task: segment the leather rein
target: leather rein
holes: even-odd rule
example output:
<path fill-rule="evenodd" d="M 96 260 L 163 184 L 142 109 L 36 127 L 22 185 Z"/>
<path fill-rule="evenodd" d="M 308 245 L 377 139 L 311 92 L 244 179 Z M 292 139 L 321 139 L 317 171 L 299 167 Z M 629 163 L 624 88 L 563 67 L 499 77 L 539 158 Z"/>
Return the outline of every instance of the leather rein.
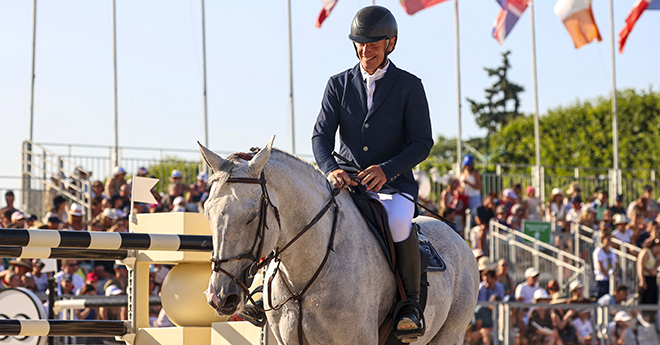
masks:
<path fill-rule="evenodd" d="M 297 235 L 281 248 L 277 248 L 266 257 L 262 258 L 264 241 L 267 228 L 267 213 L 268 207 L 272 208 L 279 227 L 281 227 L 278 208 L 272 202 L 268 194 L 264 173 L 263 170 L 259 178 L 228 178 L 225 183 L 257 184 L 261 186 L 262 192 L 260 199 L 259 218 L 257 232 L 251 249 L 247 252 L 230 258 L 220 259 L 212 257 L 213 271 L 217 273 L 223 273 L 244 290 L 253 305 L 264 312 L 280 310 L 288 301 L 295 300 L 298 304 L 298 336 L 299 344 L 303 344 L 303 328 L 302 324 L 303 310 L 302 306 L 303 296 L 318 277 L 326 263 L 331 251 L 334 251 L 334 240 L 336 232 L 339 208 L 335 198 L 341 190 L 337 188 L 332 189 L 330 198 L 323 207 L 314 217 Z M 280 255 L 317 223 L 327 212 L 333 206 L 333 220 L 331 233 L 323 260 L 312 277 L 300 292 L 294 293 L 284 278 L 279 266 L 281 262 Z M 249 290 L 249 285 L 259 269 L 268 265 L 273 259 L 278 262 L 267 284 L 268 305 L 273 306 L 272 295 L 272 283 L 275 277 L 279 273 L 280 278 L 289 295 L 284 301 L 269 309 L 260 308 L 254 300 Z M 242 273 L 245 278 L 241 279 L 220 267 L 221 264 L 237 260 L 251 260 L 252 264 Z M 236 155 L 245 160 L 250 160 L 252 156 L 243 152 Z M 257 249 L 256 255 L 253 253 Z"/>

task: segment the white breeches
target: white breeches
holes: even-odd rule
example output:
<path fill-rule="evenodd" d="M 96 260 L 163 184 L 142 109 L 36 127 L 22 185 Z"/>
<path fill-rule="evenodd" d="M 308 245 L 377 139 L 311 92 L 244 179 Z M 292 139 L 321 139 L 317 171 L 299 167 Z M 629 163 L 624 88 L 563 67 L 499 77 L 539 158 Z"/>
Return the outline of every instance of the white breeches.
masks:
<path fill-rule="evenodd" d="M 380 201 L 384 207 L 387 213 L 388 221 L 392 237 L 394 242 L 401 242 L 407 239 L 411 233 L 412 225 L 412 220 L 415 208 L 415 204 L 409 200 L 398 194 L 388 194 L 368 192 L 371 197 Z M 404 194 L 412 199 L 413 198 L 409 195 L 405 193 Z"/>

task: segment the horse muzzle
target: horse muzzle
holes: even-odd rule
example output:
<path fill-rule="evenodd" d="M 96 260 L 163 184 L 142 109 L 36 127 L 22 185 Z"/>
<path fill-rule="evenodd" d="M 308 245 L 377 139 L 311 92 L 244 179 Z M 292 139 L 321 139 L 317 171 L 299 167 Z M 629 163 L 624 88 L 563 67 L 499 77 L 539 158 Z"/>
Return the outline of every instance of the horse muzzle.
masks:
<path fill-rule="evenodd" d="M 207 300 L 210 306 L 216 310 L 221 315 L 232 315 L 245 305 L 244 300 L 245 299 L 241 290 L 232 280 L 222 276 L 223 275 L 212 274 L 206 294 Z"/>

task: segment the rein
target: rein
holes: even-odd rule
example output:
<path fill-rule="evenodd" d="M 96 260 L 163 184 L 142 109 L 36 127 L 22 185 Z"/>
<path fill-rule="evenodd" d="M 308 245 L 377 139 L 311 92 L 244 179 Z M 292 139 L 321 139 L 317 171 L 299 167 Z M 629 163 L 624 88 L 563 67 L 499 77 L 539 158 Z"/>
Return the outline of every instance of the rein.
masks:
<path fill-rule="evenodd" d="M 281 229 L 279 211 L 269 197 L 263 170 L 259 178 L 228 178 L 227 183 L 259 184 L 263 188 L 260 203 L 258 227 L 254 242 L 250 251 L 237 256 L 223 259 L 211 258 L 213 265 L 213 272 L 222 273 L 226 275 L 245 291 L 251 303 L 263 312 L 280 310 L 288 302 L 292 300 L 298 303 L 298 336 L 299 344 L 303 344 L 303 327 L 302 323 L 303 313 L 303 296 L 318 277 L 325 265 L 331 251 L 334 251 L 334 240 L 336 232 L 339 208 L 335 198 L 342 190 L 334 187 L 331 192 L 331 197 L 320 211 L 314 217 L 297 235 L 281 248 L 277 248 L 266 257 L 262 258 L 263 245 L 267 228 L 267 210 L 269 206 L 273 209 L 279 228 Z M 334 205 L 332 229 L 324 258 L 312 277 L 299 293 L 294 293 L 291 288 L 286 282 L 280 269 L 280 255 L 316 224 L 327 212 Z M 268 265 L 273 259 L 278 262 L 267 284 L 268 304 L 273 306 L 272 295 L 272 283 L 278 272 L 280 278 L 289 295 L 284 301 L 275 306 L 268 309 L 263 309 L 256 304 L 249 290 L 249 285 L 259 269 Z M 244 259 L 251 260 L 252 264 L 245 270 L 243 280 L 220 267 L 222 263 Z M 243 152 L 236 155 L 245 160 L 250 160 L 252 156 Z M 256 255 L 252 253 L 258 248 Z"/>

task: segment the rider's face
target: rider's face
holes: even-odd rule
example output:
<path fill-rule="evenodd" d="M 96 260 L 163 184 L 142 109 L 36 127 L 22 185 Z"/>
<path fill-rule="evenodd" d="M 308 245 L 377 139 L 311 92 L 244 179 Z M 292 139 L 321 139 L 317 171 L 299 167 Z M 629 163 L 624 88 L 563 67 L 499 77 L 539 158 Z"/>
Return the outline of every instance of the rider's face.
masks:
<path fill-rule="evenodd" d="M 361 66 L 369 73 L 372 74 L 376 71 L 384 59 L 386 50 L 390 52 L 392 51 L 396 38 L 396 36 L 389 41 L 389 45 L 387 39 L 369 43 L 355 43 Z"/>

